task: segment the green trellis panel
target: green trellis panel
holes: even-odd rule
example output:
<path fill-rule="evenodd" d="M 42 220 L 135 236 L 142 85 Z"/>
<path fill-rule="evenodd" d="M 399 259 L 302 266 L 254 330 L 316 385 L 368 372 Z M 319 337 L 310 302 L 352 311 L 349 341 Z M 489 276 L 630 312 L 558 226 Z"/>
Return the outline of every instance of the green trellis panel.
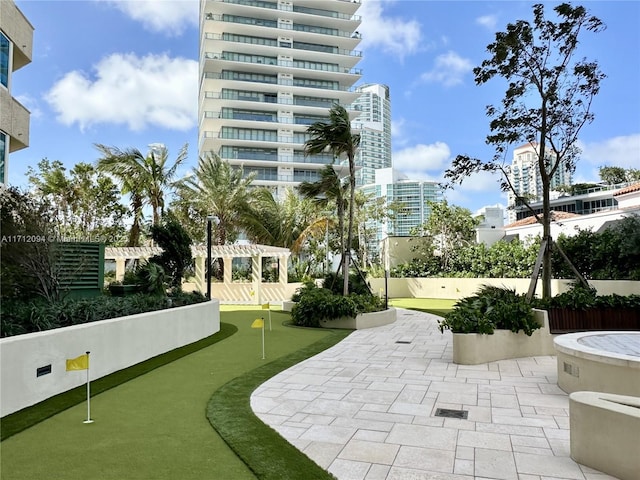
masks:
<path fill-rule="evenodd" d="M 101 243 L 74 242 L 55 243 L 54 250 L 54 268 L 59 277 L 61 291 L 69 297 L 74 298 L 84 298 L 97 296 L 102 294 L 104 283 L 104 259 L 105 245 Z"/>

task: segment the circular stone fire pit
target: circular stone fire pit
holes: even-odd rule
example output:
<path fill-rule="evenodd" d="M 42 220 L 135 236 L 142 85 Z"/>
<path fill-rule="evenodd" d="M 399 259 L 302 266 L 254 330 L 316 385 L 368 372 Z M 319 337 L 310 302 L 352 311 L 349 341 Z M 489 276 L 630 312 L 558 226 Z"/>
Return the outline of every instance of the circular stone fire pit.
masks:
<path fill-rule="evenodd" d="M 640 397 L 640 332 L 600 331 L 598 332 L 584 332 L 561 335 L 554 339 L 554 345 L 557 351 L 558 373 L 558 386 L 568 393 L 579 391 L 589 391 L 613 393 Z"/>

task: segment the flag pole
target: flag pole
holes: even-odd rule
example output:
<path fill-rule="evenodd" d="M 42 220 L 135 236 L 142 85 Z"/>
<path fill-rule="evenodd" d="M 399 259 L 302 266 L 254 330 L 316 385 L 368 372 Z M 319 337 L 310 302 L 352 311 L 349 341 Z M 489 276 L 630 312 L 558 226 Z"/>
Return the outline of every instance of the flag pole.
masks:
<path fill-rule="evenodd" d="M 93 420 L 91 420 L 90 411 L 90 387 L 89 366 L 90 368 L 89 356 L 90 352 L 88 351 L 86 352 L 87 358 L 87 370 L 86 368 L 87 376 L 87 419 L 82 423 L 88 424 L 93 423 Z"/>
<path fill-rule="evenodd" d="M 270 304 L 269 306 L 269 321 L 270 331 L 272 331 L 271 315 Z"/>
<path fill-rule="evenodd" d="M 264 319 L 261 320 L 263 320 L 262 331 L 262 358 L 264 361 L 265 357 L 265 332 Z"/>

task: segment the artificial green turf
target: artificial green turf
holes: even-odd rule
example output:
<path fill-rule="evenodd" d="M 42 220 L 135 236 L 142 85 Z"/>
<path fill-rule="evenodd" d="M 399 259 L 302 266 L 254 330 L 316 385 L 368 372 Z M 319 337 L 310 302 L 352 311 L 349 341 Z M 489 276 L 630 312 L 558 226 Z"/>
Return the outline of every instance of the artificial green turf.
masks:
<path fill-rule="evenodd" d="M 252 391 L 274 375 L 334 345 L 351 332 L 335 330 L 333 334 L 309 346 L 242 375 L 226 384 L 213 395 L 208 405 L 207 416 L 214 427 L 234 451 L 249 467 L 258 479 L 265 480 L 321 480 L 335 478 L 303 454 L 283 438 L 274 430 L 268 428 L 256 417 L 251 408 L 249 399 Z"/>
<path fill-rule="evenodd" d="M 199 350 L 223 340 L 237 332 L 237 327 L 229 324 L 221 324 L 220 331 L 216 334 L 193 343 L 162 354 L 140 363 L 93 381 L 90 387 L 92 397 L 130 380 Z M 86 401 L 86 386 L 83 385 L 45 400 L 35 405 L 3 417 L 0 423 L 0 442 L 19 432 L 71 407 Z"/>
<path fill-rule="evenodd" d="M 389 304 L 394 307 L 404 308 L 421 311 L 426 313 L 430 313 L 441 317 L 452 310 L 457 300 L 451 299 L 438 299 L 416 298 L 395 298 L 389 300 Z"/>
<path fill-rule="evenodd" d="M 191 480 L 210 479 L 251 480 L 257 476 L 240 460 L 211 426 L 206 417 L 207 404 L 215 391 L 230 380 L 333 334 L 329 331 L 287 328 L 281 324 L 290 315 L 272 310 L 273 331 L 265 331 L 267 360 L 262 360 L 260 331 L 249 327 L 255 318 L 264 316 L 268 323 L 268 312 L 253 308 L 229 312 L 222 308 L 221 319 L 228 324 L 223 330 L 237 328 L 237 333 L 220 342 L 216 343 L 92 397 L 92 417 L 96 422 L 89 425 L 81 423 L 86 417 L 86 403 L 81 403 L 59 413 L 3 441 L 1 445 L 2 459 L 1 478 L 9 480 L 34 479 L 118 479 Z M 274 432 L 262 424 L 262 440 L 267 441 Z M 274 449 L 270 454 L 274 458 L 280 453 Z M 304 463 L 306 457 L 297 451 Z"/>

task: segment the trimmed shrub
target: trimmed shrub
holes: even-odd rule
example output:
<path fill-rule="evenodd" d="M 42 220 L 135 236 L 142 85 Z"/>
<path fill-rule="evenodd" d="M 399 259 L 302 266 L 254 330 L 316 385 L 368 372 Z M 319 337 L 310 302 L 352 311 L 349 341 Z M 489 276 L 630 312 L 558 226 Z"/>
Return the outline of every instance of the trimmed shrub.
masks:
<path fill-rule="evenodd" d="M 439 321 L 439 328 L 442 333 L 446 328 L 455 333 L 470 333 L 493 334 L 495 329 L 501 329 L 510 330 L 516 333 L 521 330 L 528 336 L 541 326 L 535 321 L 531 306 L 527 301 L 524 295 L 518 295 L 512 289 L 489 286 L 483 286 L 476 295 L 459 300 L 454 306 L 453 310 L 445 315 L 444 319 Z"/>
<path fill-rule="evenodd" d="M 320 327 L 320 321 L 336 319 L 343 317 L 354 317 L 359 313 L 379 311 L 383 309 L 380 299 L 370 294 L 351 294 L 346 297 L 340 294 L 336 294 L 325 288 L 317 288 L 313 282 L 309 282 L 299 289 L 292 298 L 297 302 L 293 307 L 291 313 L 292 320 L 295 325 L 309 327 Z"/>

